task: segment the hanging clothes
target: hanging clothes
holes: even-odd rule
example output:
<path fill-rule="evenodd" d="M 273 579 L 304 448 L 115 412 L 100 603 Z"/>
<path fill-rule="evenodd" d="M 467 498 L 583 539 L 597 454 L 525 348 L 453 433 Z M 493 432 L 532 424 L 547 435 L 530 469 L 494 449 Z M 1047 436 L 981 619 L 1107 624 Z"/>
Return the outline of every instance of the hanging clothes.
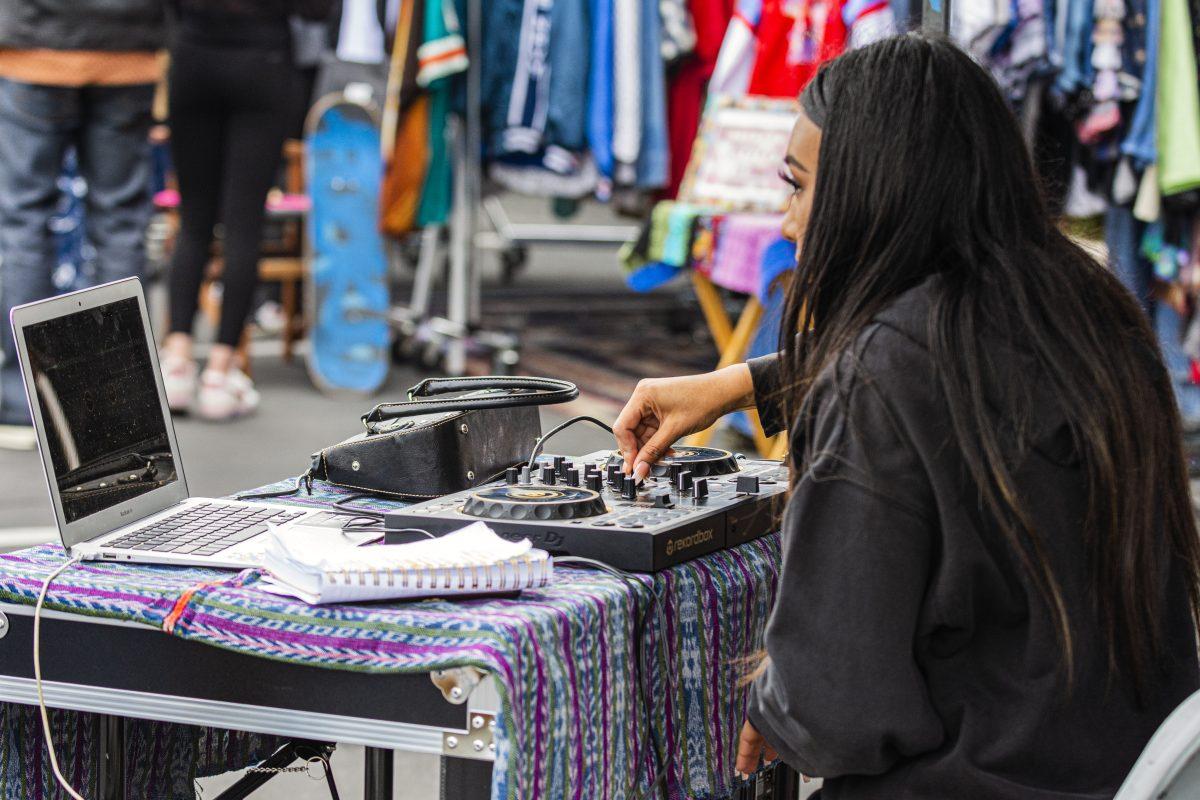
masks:
<path fill-rule="evenodd" d="M 812 77 L 820 64 L 843 53 L 847 40 L 847 31 L 841 12 L 843 0 L 764 0 L 758 30 L 758 52 L 748 88 L 748 94 L 778 97 L 796 97 Z"/>
<path fill-rule="evenodd" d="M 668 92 L 668 120 L 670 163 L 669 183 L 665 195 L 672 197 L 676 196 L 684 176 L 698 130 L 708 82 L 716 65 L 721 46 L 733 12 L 731 0 L 691 0 L 689 7 L 695 31 L 695 45 L 693 55 L 677 64 L 671 77 Z"/>
<path fill-rule="evenodd" d="M 894 18 L 888 0 L 763 0 L 757 31 L 758 46 L 755 62 L 747 89 L 749 94 L 777 97 L 796 97 L 824 62 L 836 57 L 849 48 L 864 46 L 895 32 Z"/>
<path fill-rule="evenodd" d="M 710 93 L 714 96 L 740 97 L 746 95 L 754 68 L 758 45 L 757 34 L 762 8 L 762 0 L 738 0 L 735 11 L 725 32 L 709 87 Z"/>
<path fill-rule="evenodd" d="M 426 7 L 422 1 L 404 5 L 402 17 L 393 36 L 392 58 L 402 60 L 400 76 L 399 97 L 391 101 L 398 104 L 398 117 L 392 158 L 388 159 L 380 189 L 379 208 L 381 230 L 388 235 L 399 236 L 413 229 L 416 225 L 429 160 L 429 99 L 421 90 L 417 81 L 419 62 L 418 50 L 423 38 Z"/>
<path fill-rule="evenodd" d="M 659 49 L 661 38 L 661 20 L 657 4 L 644 0 L 641 4 L 641 104 L 641 141 L 633 184 L 639 190 L 657 190 L 666 186 L 669 179 L 669 149 L 667 125 L 665 68 Z"/>
<path fill-rule="evenodd" d="M 495 50 L 513 58 L 511 81 L 505 76 L 506 66 L 493 64 L 494 77 L 486 83 L 483 100 L 493 127 L 488 154 L 492 160 L 488 174 L 496 181 L 516 192 L 574 198 L 591 194 L 596 188 L 597 174 L 588 152 L 588 94 L 591 38 L 589 0 L 524 0 L 516 49 Z M 516 3 L 510 0 L 487 3 L 488 13 L 502 22 L 513 22 Z M 490 20 L 485 29 L 491 34 L 493 28 Z M 494 36 L 509 35 L 498 31 Z"/>
<path fill-rule="evenodd" d="M 677 62 L 693 53 L 697 43 L 697 34 L 692 10 L 689 6 L 689 0 L 659 0 L 659 14 L 661 22 L 661 41 L 660 52 L 664 63 L 669 68 L 674 66 Z"/>
<path fill-rule="evenodd" d="M 614 100 L 612 150 L 615 161 L 614 180 L 619 183 L 632 184 L 636 178 L 636 164 L 641 145 L 642 125 L 641 39 L 640 32 L 642 22 L 639 0 L 613 0 L 613 92 Z"/>
<path fill-rule="evenodd" d="M 417 51 L 419 64 L 416 81 L 429 95 L 427 139 L 428 143 L 428 163 L 416 220 L 417 227 L 445 223 L 451 211 L 453 171 L 447 137 L 453 77 L 465 71 L 468 66 L 466 46 L 461 34 L 458 16 L 451 0 L 423 0 L 425 4 L 423 41 Z"/>
<path fill-rule="evenodd" d="M 1165 197 L 1200 187 L 1200 86 L 1197 82 L 1197 63 L 1191 18 L 1187 0 L 1161 0 L 1162 28 L 1161 51 L 1158 64 L 1157 111 L 1159 185 Z"/>
<path fill-rule="evenodd" d="M 604 201 L 611 195 L 614 166 L 613 144 L 614 132 L 613 0 L 591 0 L 592 38 L 591 44 L 592 60 L 588 88 L 587 135 L 588 145 L 597 170 L 597 195 Z"/>

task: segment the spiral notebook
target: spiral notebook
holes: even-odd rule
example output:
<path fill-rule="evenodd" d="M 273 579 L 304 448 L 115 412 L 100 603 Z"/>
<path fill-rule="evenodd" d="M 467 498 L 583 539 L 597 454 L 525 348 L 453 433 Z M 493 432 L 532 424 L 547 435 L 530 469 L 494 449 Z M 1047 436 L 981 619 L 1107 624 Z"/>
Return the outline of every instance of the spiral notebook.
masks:
<path fill-rule="evenodd" d="M 269 531 L 263 566 L 267 573 L 260 587 L 271 593 L 295 597 L 311 604 L 474 595 L 511 592 L 547 585 L 552 575 L 553 561 L 547 552 L 533 548 L 528 539 L 509 543 L 481 521 L 441 537 L 408 544 L 357 546 L 352 540 L 330 530 L 300 526 Z"/>

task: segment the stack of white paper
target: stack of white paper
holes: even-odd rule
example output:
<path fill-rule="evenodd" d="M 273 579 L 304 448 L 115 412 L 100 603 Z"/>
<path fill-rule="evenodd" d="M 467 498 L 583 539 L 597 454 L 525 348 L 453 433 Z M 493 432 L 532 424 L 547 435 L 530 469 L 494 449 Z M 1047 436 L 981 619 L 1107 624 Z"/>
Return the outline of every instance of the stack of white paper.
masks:
<path fill-rule="evenodd" d="M 545 585 L 552 576 L 552 559 L 545 551 L 534 549 L 529 541 L 510 542 L 501 538 L 483 522 L 478 522 L 439 538 L 400 545 L 356 546 L 353 542 L 327 528 L 290 527 L 269 532 L 264 564 L 267 574 L 262 587 L 269 592 L 298 598 L 312 604 L 482 594 L 514 591 Z"/>

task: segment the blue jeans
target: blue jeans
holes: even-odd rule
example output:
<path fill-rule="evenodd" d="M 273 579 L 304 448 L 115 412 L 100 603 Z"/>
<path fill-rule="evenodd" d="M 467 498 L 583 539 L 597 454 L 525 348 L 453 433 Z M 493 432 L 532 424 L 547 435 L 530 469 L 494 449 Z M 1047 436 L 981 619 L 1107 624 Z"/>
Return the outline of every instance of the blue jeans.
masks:
<path fill-rule="evenodd" d="M 152 210 L 150 189 L 151 165 L 149 139 L 153 85 L 68 87 L 34 85 L 0 78 L 0 335 L 0 349 L 5 359 L 0 371 L 0 423 L 29 423 L 28 412 L 8 318 L 11 307 L 54 295 L 52 275 L 56 265 L 54 242 L 48 223 L 60 196 L 57 184 L 67 149 L 75 146 L 80 173 L 88 185 L 85 213 L 86 236 L 96 250 L 96 284 L 143 274 L 144 268 L 144 233 Z"/>
<path fill-rule="evenodd" d="M 1106 215 L 1106 236 L 1110 265 L 1121 282 L 1131 291 L 1148 315 L 1156 332 L 1166 365 L 1171 375 L 1181 413 L 1186 420 L 1200 419 L 1200 387 L 1190 383 L 1190 362 L 1181 345 L 1182 322 L 1177 312 L 1167 303 L 1158 303 L 1154 296 L 1154 267 L 1140 252 L 1140 242 L 1147 225 L 1135 219 L 1130 208 L 1112 205 Z"/>

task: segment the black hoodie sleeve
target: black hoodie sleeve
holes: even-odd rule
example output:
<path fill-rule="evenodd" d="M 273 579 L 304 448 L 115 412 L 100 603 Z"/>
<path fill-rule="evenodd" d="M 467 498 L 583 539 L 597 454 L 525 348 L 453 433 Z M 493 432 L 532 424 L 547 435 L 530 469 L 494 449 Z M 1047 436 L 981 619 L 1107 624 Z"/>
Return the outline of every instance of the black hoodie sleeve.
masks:
<path fill-rule="evenodd" d="M 869 379 L 863 359 L 845 357 L 817 381 L 803 427 L 798 420 L 791 431 L 793 452 L 806 448 L 810 465 L 789 499 L 783 525 L 783 562 L 776 605 L 766 631 L 767 668 L 752 687 L 748 718 L 785 761 L 806 774 L 825 777 L 882 773 L 901 760 L 937 747 L 945 735 L 913 652 L 937 538 L 933 495 L 923 467 L 885 399 L 887 387 Z"/>
<path fill-rule="evenodd" d="M 779 396 L 780 386 L 779 357 L 778 353 L 750 359 L 746 362 L 751 374 L 754 389 L 755 403 L 764 432 L 770 437 L 786 428 Z"/>

